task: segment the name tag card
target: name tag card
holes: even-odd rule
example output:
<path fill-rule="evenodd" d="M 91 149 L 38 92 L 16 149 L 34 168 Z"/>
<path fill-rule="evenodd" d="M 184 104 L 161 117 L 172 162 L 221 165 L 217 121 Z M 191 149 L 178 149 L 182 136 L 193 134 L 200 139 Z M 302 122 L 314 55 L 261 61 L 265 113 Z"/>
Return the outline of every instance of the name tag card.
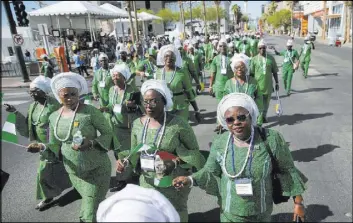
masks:
<path fill-rule="evenodd" d="M 113 112 L 115 113 L 119 113 L 120 114 L 122 110 L 122 106 L 118 104 L 116 104 L 115 106 L 114 104 Z"/>
<path fill-rule="evenodd" d="M 104 81 L 100 81 L 99 83 L 99 87 L 103 87 L 104 89 L 105 85 L 105 82 Z"/>
<path fill-rule="evenodd" d="M 221 68 L 221 73 L 222 75 L 226 75 L 227 73 L 227 69 L 225 68 Z"/>
<path fill-rule="evenodd" d="M 140 159 L 141 167 L 144 171 L 148 172 L 150 171 L 154 171 L 155 167 L 155 156 L 149 156 L 141 154 Z"/>
<path fill-rule="evenodd" d="M 236 193 L 240 196 L 253 196 L 252 180 L 247 178 L 242 178 L 244 179 L 235 179 L 235 185 Z"/>

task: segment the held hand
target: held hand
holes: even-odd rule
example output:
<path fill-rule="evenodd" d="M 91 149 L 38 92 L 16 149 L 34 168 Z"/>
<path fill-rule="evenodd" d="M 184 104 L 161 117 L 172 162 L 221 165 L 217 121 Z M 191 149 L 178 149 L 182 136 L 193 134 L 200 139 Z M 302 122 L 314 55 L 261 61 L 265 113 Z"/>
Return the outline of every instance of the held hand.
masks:
<path fill-rule="evenodd" d="M 213 90 L 212 87 L 209 87 L 209 93 L 212 97 L 213 94 Z"/>
<path fill-rule="evenodd" d="M 182 189 L 185 185 L 187 187 L 191 185 L 191 182 L 189 178 L 185 176 L 179 176 L 174 179 L 172 183 L 174 187 L 178 190 Z"/>
<path fill-rule="evenodd" d="M 201 114 L 198 110 L 196 113 L 195 111 L 195 118 L 199 124 L 200 122 L 201 124 Z"/>
<path fill-rule="evenodd" d="M 129 108 L 136 108 L 136 105 L 134 100 L 132 101 L 128 101 L 126 102 L 126 106 Z"/>
<path fill-rule="evenodd" d="M 81 146 L 79 148 L 80 151 L 84 151 L 89 150 L 92 146 L 91 140 L 84 138 L 83 142 Z"/>
<path fill-rule="evenodd" d="M 123 162 L 119 159 L 116 161 L 116 172 L 121 173 L 124 171 L 125 166 Z"/>
<path fill-rule="evenodd" d="M 29 144 L 27 148 L 27 152 L 33 153 L 37 153 L 40 152 L 41 148 L 42 150 L 42 145 L 37 143 L 32 143 L 30 144 Z"/>
<path fill-rule="evenodd" d="M 96 101 L 98 101 L 98 95 L 93 95 L 93 99 Z"/>
<path fill-rule="evenodd" d="M 15 112 L 16 110 L 17 109 L 13 106 L 14 105 L 4 104 L 6 107 L 5 111 L 6 110 L 8 112 Z"/>
<path fill-rule="evenodd" d="M 110 110 L 106 107 L 101 107 L 98 109 L 102 112 L 108 112 Z"/>
<path fill-rule="evenodd" d="M 305 209 L 304 205 L 296 204 L 294 204 L 294 209 L 293 222 L 297 222 L 297 218 L 300 218 L 301 222 L 304 222 L 305 213 Z"/>
<path fill-rule="evenodd" d="M 201 85 L 199 83 L 196 88 L 198 90 L 196 91 L 201 91 Z"/>
<path fill-rule="evenodd" d="M 279 84 L 276 84 L 275 87 L 276 91 L 279 91 Z"/>

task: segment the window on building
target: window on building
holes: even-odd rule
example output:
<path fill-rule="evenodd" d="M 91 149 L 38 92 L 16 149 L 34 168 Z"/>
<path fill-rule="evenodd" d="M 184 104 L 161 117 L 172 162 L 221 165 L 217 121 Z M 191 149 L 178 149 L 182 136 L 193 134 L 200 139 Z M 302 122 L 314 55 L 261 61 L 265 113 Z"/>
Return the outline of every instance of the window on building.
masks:
<path fill-rule="evenodd" d="M 12 47 L 8 47 L 8 51 L 10 56 L 13 56 L 14 55 L 13 48 Z"/>
<path fill-rule="evenodd" d="M 150 1 L 145 1 L 145 3 L 146 9 L 150 9 Z"/>
<path fill-rule="evenodd" d="M 330 26 L 329 26 L 332 31 L 335 32 L 339 31 L 340 30 L 341 22 L 341 17 L 337 18 L 332 18 L 330 21 Z"/>
<path fill-rule="evenodd" d="M 152 24 L 149 24 L 148 27 L 148 32 L 153 32 L 153 28 Z"/>
<path fill-rule="evenodd" d="M 343 5 L 341 4 L 339 5 L 333 6 L 332 10 L 332 14 L 341 14 L 342 12 Z"/>

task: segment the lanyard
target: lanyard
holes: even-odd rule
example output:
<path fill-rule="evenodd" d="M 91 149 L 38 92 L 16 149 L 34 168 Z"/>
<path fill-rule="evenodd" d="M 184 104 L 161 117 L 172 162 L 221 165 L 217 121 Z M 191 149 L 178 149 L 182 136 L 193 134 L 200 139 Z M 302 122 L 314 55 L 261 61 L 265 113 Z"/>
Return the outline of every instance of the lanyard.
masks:
<path fill-rule="evenodd" d="M 34 125 L 38 125 L 40 123 L 40 119 L 42 115 L 44 110 L 47 103 L 47 102 L 46 100 L 41 111 L 37 120 L 38 121 L 33 121 L 33 112 L 32 115 L 32 124 Z M 33 111 L 34 113 L 35 109 L 39 103 L 37 102 L 36 101 L 34 108 L 33 107 Z"/>
<path fill-rule="evenodd" d="M 252 174 L 251 173 L 252 162 L 254 146 L 252 141 L 251 143 L 250 146 L 250 151 L 249 158 L 247 163 L 248 169 L 247 167 L 248 173 L 248 175 L 251 179 Z M 232 166 L 234 173 L 236 173 L 235 164 L 235 154 L 234 143 L 234 139 L 232 136 L 231 140 L 232 144 L 231 148 L 232 146 Z M 254 139 L 250 140 L 253 141 L 253 140 Z"/>
<path fill-rule="evenodd" d="M 246 95 L 249 87 L 248 78 L 247 74 L 246 76 L 245 74 L 246 80 L 246 82 L 247 86 L 245 92 L 240 92 L 239 84 L 240 86 L 240 84 L 238 80 L 236 79 L 238 78 L 235 78 L 236 82 L 235 86 L 236 84 L 236 91 L 240 93 L 245 93 Z"/>
<path fill-rule="evenodd" d="M 118 92 L 116 88 L 114 86 L 114 90 L 113 103 L 114 107 L 116 105 L 116 101 L 118 94 Z M 126 84 L 125 83 L 125 87 L 123 91 L 124 92 L 123 95 L 122 99 L 120 103 L 120 107 L 122 105 L 125 97 L 126 88 Z"/>
<path fill-rule="evenodd" d="M 227 56 L 221 55 L 221 69 L 226 69 L 227 68 L 227 64 L 228 58 Z M 226 59 L 223 59 L 224 58 Z"/>
<path fill-rule="evenodd" d="M 263 60 L 262 68 L 263 70 L 263 74 L 266 74 L 266 68 L 267 58 L 267 54 L 266 52 L 266 57 L 263 57 L 262 61 Z M 260 56 L 258 56 L 258 63 L 260 62 L 259 59 L 260 61 Z"/>
<path fill-rule="evenodd" d="M 105 70 L 103 69 L 101 69 L 101 81 L 105 82 L 106 75 L 104 73 Z"/>
<path fill-rule="evenodd" d="M 168 83 L 169 84 L 172 82 L 175 76 L 176 70 L 176 66 L 174 70 L 174 71 L 170 80 Z M 162 77 L 163 80 L 166 80 L 165 69 L 166 68 L 163 68 L 163 72 Z"/>
<path fill-rule="evenodd" d="M 150 61 L 148 61 L 148 65 L 154 74 L 154 70 L 153 66 Z M 147 69 L 147 68 L 146 67 L 146 69 Z"/>

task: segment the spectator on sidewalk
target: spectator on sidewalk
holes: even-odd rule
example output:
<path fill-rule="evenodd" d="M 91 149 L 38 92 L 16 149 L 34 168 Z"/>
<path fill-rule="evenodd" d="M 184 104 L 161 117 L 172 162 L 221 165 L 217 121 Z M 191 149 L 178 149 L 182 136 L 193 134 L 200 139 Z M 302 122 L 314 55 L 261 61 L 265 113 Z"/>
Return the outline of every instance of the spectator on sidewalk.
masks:
<path fill-rule="evenodd" d="M 48 55 L 44 54 L 41 57 L 41 59 L 43 59 L 41 70 L 41 72 L 45 77 L 52 78 L 54 73 L 54 66 L 50 60 L 49 59 Z"/>
<path fill-rule="evenodd" d="M 77 68 L 80 75 L 83 76 L 83 72 L 85 72 L 87 77 L 90 76 L 87 71 L 87 68 L 86 68 L 84 60 L 83 61 L 84 56 L 80 54 L 80 50 L 73 50 L 74 55 L 73 58 L 73 59 L 75 63 L 76 68 Z"/>

